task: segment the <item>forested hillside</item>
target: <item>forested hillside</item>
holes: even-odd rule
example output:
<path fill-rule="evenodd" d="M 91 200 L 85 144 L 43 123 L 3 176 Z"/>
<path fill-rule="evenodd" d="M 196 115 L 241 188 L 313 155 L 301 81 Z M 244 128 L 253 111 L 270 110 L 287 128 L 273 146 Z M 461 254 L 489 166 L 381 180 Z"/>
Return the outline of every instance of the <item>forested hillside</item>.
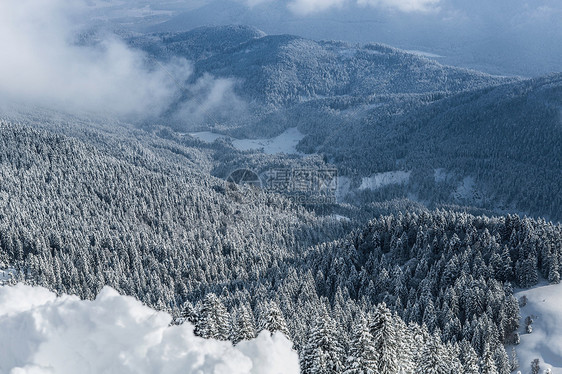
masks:
<path fill-rule="evenodd" d="M 120 60 L 133 64 L 151 84 L 165 75 L 171 79 L 162 85 L 147 86 L 172 95 L 154 109 L 142 108 L 130 115 L 98 112 L 88 106 L 65 109 L 45 108 L 49 104 L 7 101 L 0 106 L 0 286 L 21 282 L 93 300 L 105 285 L 173 316 L 172 325 L 187 325 L 158 329 L 183 332 L 188 341 L 202 342 L 190 332 L 200 337 L 232 342 L 235 353 L 253 339 L 272 342 L 267 333 L 257 338 L 259 331 L 281 332 L 293 342 L 303 374 L 414 373 L 508 374 L 518 368 L 516 357 L 509 357 L 504 346 L 519 344 L 520 305 L 512 289 L 534 287 L 540 280 L 559 284 L 562 258 L 562 74 L 528 80 L 495 76 L 447 66 L 421 56 L 379 44 L 359 45 L 333 41 L 314 41 L 291 35 L 269 35 L 248 26 L 227 26 L 145 35 L 122 31 L 126 43 L 109 44 L 120 50 L 133 49 Z M 94 31 L 77 37 L 72 54 L 112 52 Z M 296 363 L 296 356 L 283 336 L 280 343 Z M 64 300 L 49 296 L 64 311 Z"/>
<path fill-rule="evenodd" d="M 78 139 L 2 122 L 0 233 L 1 262 L 18 273 L 12 281 L 20 280 L 92 299 L 104 284 L 159 308 L 171 310 L 177 317 L 176 324 L 187 318 L 196 325 L 196 334 L 205 337 L 237 341 L 250 338 L 263 329 L 286 332 L 300 352 L 302 371 L 308 373 L 323 368 L 331 373 L 362 366 L 391 371 L 401 366 L 405 372 L 427 372 L 428 367 L 456 368 L 471 373 L 491 366 L 506 374 L 509 363 L 501 343 L 517 342 L 518 308 L 510 283 L 526 287 L 533 285 L 541 275 L 553 282 L 558 282 L 562 243 L 562 228 L 558 225 L 513 216 L 490 218 L 440 211 L 385 216 L 372 221 L 364 228 L 347 235 L 348 221 L 323 218 L 294 205 L 281 196 L 227 183 L 197 172 L 184 173 L 163 161 L 160 171 L 145 167 L 150 153 L 134 152 L 123 142 L 122 156 L 108 155 Z"/>
<path fill-rule="evenodd" d="M 2 256 L 11 263 L 33 264 L 30 270 L 34 277 L 53 285 L 59 290 L 91 297 L 106 283 L 155 305 L 165 306 L 180 303 L 189 296 L 206 292 L 199 277 L 211 263 L 210 275 L 215 288 L 257 279 L 271 262 L 286 261 L 295 252 L 327 236 L 336 235 L 343 230 L 337 222 L 324 226 L 302 208 L 290 204 L 287 200 L 248 189 L 243 191 L 220 180 L 185 171 L 180 176 L 169 173 L 165 164 L 157 171 L 147 169 L 143 164 L 142 150 L 123 149 L 126 160 L 106 155 L 74 139 L 35 130 L 22 126 L 3 123 L 1 127 L 2 218 Z M 176 283 L 170 275 L 154 278 L 161 271 L 178 275 L 187 271 L 200 275 L 189 282 Z M 248 261 L 254 264 L 250 273 L 237 267 Z M 208 258 L 193 254 L 208 250 Z M 42 270 L 35 274 L 35 267 Z"/>
<path fill-rule="evenodd" d="M 384 105 L 367 113 L 363 119 L 356 121 L 338 122 L 337 115 L 327 113 L 314 123 L 322 122 L 324 130 L 319 126 L 303 125 L 311 134 L 300 143 L 301 150 L 329 155 L 344 173 L 365 175 L 395 170 L 411 170 L 409 184 L 398 191 L 388 191 L 387 196 L 403 196 L 409 193 L 416 194 L 421 201 L 474 205 L 493 210 L 497 208 L 543 216 L 556 220 L 561 220 L 562 130 L 562 75 L 557 74 L 546 77 L 473 91 L 438 100 L 426 96 L 397 99 L 390 105 Z M 465 179 L 472 184 L 465 193 L 459 193 Z"/>
<path fill-rule="evenodd" d="M 290 128 L 296 127 L 305 135 L 297 149 L 306 154 L 317 154 L 338 168 L 340 175 L 350 179 L 350 193 L 343 197 L 346 202 L 360 204 L 397 198 L 410 198 L 432 207 L 454 204 L 474 206 L 502 214 L 515 213 L 560 220 L 562 209 L 560 198 L 561 150 L 561 87 L 559 74 L 528 80 L 492 76 L 472 71 L 441 65 L 433 60 L 379 44 L 354 45 L 342 42 L 324 41 L 320 42 L 289 35 L 266 35 L 248 26 L 203 27 L 184 33 L 155 34 L 130 38 L 130 43 L 147 51 L 154 58 L 166 61 L 172 58 L 185 57 L 193 60 L 193 74 L 185 78 L 188 86 L 198 87 L 211 78 L 227 80 L 224 109 L 219 104 L 202 117 L 192 109 L 195 91 L 191 87 L 167 113 L 167 124 L 181 132 L 192 129 L 211 129 L 239 139 L 273 137 Z M 360 188 L 364 179 L 388 172 L 408 172 L 410 177 L 403 183 L 394 183 L 377 188 Z"/>
<path fill-rule="evenodd" d="M 173 56 L 181 56 L 193 61 L 195 70 L 191 80 L 195 80 L 206 74 L 222 78 L 234 78 L 241 81 L 236 91 L 242 98 L 277 108 L 312 99 L 345 95 L 363 97 L 375 94 L 419 93 L 434 92 L 459 92 L 515 80 L 511 78 L 497 77 L 469 70 L 440 65 L 435 61 L 380 44 L 357 45 L 343 42 L 324 41 L 320 42 L 289 35 L 266 35 L 258 30 L 247 27 L 232 26 L 228 27 L 205 27 L 182 33 L 166 33 L 132 38 L 131 43 L 144 49 L 157 58 L 169 58 Z"/>

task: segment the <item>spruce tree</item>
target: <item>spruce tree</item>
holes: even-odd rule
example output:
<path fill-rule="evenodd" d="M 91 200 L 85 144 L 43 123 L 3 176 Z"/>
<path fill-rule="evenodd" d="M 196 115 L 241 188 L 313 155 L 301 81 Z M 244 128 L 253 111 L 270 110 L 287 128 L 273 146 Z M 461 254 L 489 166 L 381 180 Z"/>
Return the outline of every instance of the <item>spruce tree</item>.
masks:
<path fill-rule="evenodd" d="M 378 305 L 370 319 L 369 326 L 370 333 L 373 337 L 374 346 L 377 353 L 377 369 L 379 373 L 394 373 L 398 372 L 400 366 L 398 361 L 400 345 L 396 328 L 392 315 L 385 303 Z"/>
<path fill-rule="evenodd" d="M 262 311 L 260 318 L 260 326 L 259 331 L 266 330 L 272 333 L 279 331 L 286 335 L 288 337 L 290 336 L 284 316 L 277 303 L 272 301 L 266 305 Z"/>
<path fill-rule="evenodd" d="M 494 353 L 494 357 L 498 373 L 499 374 L 507 374 L 511 373 L 509 358 L 503 346 L 504 345 L 499 344 L 496 349 Z"/>
<path fill-rule="evenodd" d="M 201 307 L 199 314 L 199 318 L 196 324 L 195 334 L 204 338 L 210 338 L 222 340 L 227 340 L 230 336 L 230 318 L 226 309 L 222 303 L 214 293 L 210 293 L 206 295 Z"/>
<path fill-rule="evenodd" d="M 256 337 L 256 331 L 254 325 L 253 318 L 248 308 L 243 305 L 239 310 L 236 317 L 233 330 L 233 343 L 236 344 L 244 340 L 248 340 L 252 339 Z"/>
<path fill-rule="evenodd" d="M 308 339 L 301 356 L 301 369 L 303 373 L 320 374 L 339 374 L 345 369 L 342 361 L 344 352 L 338 339 L 337 327 L 334 321 L 325 313 L 316 317 L 314 324 L 309 334 Z"/>
<path fill-rule="evenodd" d="M 347 358 L 345 374 L 374 374 L 377 369 L 376 357 L 377 353 L 374 346 L 373 338 L 368 327 L 367 321 L 363 315 L 360 315 L 357 322 L 354 327 L 353 338 L 348 358 Z"/>
<path fill-rule="evenodd" d="M 433 335 L 426 342 L 421 351 L 418 362 L 416 362 L 415 374 L 447 374 L 452 372 L 455 368 L 460 369 L 460 363 L 456 357 L 454 358 L 449 354 L 441 342 L 438 335 Z"/>
<path fill-rule="evenodd" d="M 531 374 L 539 374 L 540 372 L 540 360 L 537 358 L 535 358 L 531 363 Z"/>
<path fill-rule="evenodd" d="M 460 357 L 464 370 L 463 372 L 466 374 L 480 374 L 479 359 L 477 353 L 469 342 L 463 339 L 460 344 Z"/>
<path fill-rule="evenodd" d="M 481 361 L 481 373 L 484 374 L 498 374 L 498 373 L 495 362 L 493 352 L 491 352 L 490 348 L 489 343 L 485 343 L 485 345 L 483 351 L 483 355 Z"/>
<path fill-rule="evenodd" d="M 516 352 L 515 347 L 512 347 L 510 361 L 510 371 L 514 371 L 518 369 L 519 367 L 519 362 L 518 357 Z"/>

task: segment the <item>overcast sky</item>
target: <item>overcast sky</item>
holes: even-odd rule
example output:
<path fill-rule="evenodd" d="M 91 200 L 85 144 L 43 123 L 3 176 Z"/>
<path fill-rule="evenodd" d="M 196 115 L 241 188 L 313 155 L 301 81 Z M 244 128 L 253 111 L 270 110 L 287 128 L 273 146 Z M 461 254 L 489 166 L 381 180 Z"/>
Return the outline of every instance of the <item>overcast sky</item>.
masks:
<path fill-rule="evenodd" d="M 151 25 L 150 31 L 178 31 L 206 25 L 247 24 L 257 27 L 269 34 L 288 33 L 315 39 L 332 39 L 359 42 L 380 42 L 406 49 L 422 50 L 441 56 L 439 60 L 444 63 L 469 67 L 497 74 L 532 76 L 562 71 L 562 1 L 558 0 L 281 0 L 189 0 L 185 1 L 153 0 L 118 1 L 114 0 L 96 0 L 89 3 L 97 6 L 96 14 L 99 20 L 106 22 L 108 18 L 119 21 L 121 26 L 143 30 L 142 26 Z M 169 20 L 154 29 L 153 24 Z"/>
<path fill-rule="evenodd" d="M 235 0 L 0 0 L 0 98 L 31 100 L 40 104 L 95 111 L 102 110 L 130 116 L 158 115 L 177 96 L 178 84 L 171 76 L 187 79 L 191 73 L 190 62 L 181 60 L 173 61 L 167 66 L 155 65 L 145 54 L 130 48 L 110 31 L 127 29 L 141 31 L 184 31 L 204 25 L 245 24 L 254 26 L 269 34 L 288 33 L 315 39 L 332 39 L 356 42 L 381 42 L 400 48 L 431 53 L 438 61 L 497 74 L 532 76 L 562 71 L 562 0 L 493 0 Z M 231 95 L 232 82 L 215 80 L 208 76 L 205 81 L 197 82 L 193 89 L 207 91 L 209 105 Z M 107 31 L 98 34 L 99 43 L 93 46 L 76 45 L 76 35 L 91 27 Z"/>

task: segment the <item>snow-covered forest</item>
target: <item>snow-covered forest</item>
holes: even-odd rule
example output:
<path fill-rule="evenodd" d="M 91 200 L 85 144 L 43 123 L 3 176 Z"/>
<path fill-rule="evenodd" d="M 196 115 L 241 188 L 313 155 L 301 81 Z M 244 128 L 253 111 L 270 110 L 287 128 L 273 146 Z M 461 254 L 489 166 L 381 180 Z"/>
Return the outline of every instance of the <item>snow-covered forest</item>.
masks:
<path fill-rule="evenodd" d="M 8 51 L 0 64 L 0 373 L 151 373 L 456 374 L 562 373 L 558 294 L 562 267 L 562 72 L 532 78 L 489 74 L 440 63 L 437 55 L 400 49 L 376 42 L 314 40 L 295 35 L 266 33 L 249 24 L 178 28 L 181 5 L 143 0 L 123 14 L 123 5 L 91 1 L 74 8 L 65 1 L 0 3 L 0 36 L 0 47 Z"/>
<path fill-rule="evenodd" d="M 159 159 L 153 157 L 149 146 L 121 144 L 118 154 L 104 155 L 97 149 L 78 140 L 21 125 L 2 123 L 2 168 L 3 190 L 0 237 L 3 266 L 13 268 L 8 283 L 23 282 L 93 299 L 106 284 L 174 316 L 174 324 L 193 323 L 196 336 L 236 342 L 255 338 L 261 330 L 285 332 L 299 352 L 302 371 L 312 373 L 317 364 L 334 373 L 376 363 L 378 370 L 428 372 L 419 365 L 438 365 L 459 370 L 481 370 L 486 356 L 501 373 L 509 373 L 509 358 L 502 344 L 518 343 L 519 305 L 513 294 L 513 286 L 532 287 L 542 278 L 558 283 L 562 243 L 562 226 L 514 215 L 491 218 L 444 210 L 401 213 L 399 201 L 385 207 L 389 214 L 355 227 L 350 221 L 331 219 L 293 204 L 287 198 L 229 183 L 192 170 L 189 174 L 174 166 L 178 152 L 170 152 Z M 185 148 L 182 158 L 196 150 Z M 110 178 L 121 182 L 108 184 Z"/>

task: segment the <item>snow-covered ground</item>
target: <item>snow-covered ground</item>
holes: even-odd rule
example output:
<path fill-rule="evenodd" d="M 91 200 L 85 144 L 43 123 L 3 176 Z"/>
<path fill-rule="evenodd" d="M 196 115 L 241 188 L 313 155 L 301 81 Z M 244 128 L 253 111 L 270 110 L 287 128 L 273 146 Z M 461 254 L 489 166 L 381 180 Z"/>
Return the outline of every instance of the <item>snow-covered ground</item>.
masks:
<path fill-rule="evenodd" d="M 428 52 L 417 50 L 406 50 L 404 51 L 418 56 L 430 58 L 440 58 L 444 56 Z"/>
<path fill-rule="evenodd" d="M 345 221 L 349 222 L 350 221 L 349 217 L 337 214 L 332 214 L 330 217 L 335 220 L 338 221 Z"/>
<path fill-rule="evenodd" d="M 434 169 L 434 181 L 437 183 L 445 182 L 447 179 L 451 177 L 451 174 L 444 169 L 442 168 L 436 168 L 438 169 Z"/>
<path fill-rule="evenodd" d="M 540 362 L 541 374 L 545 368 L 551 367 L 553 374 L 562 374 L 562 284 L 550 285 L 544 283 L 534 288 L 517 292 L 514 294 L 518 299 L 525 295 L 528 300 L 526 306 L 521 307 L 520 311 L 521 315 L 520 328 L 520 344 L 515 347 L 519 360 L 520 366 L 519 370 L 524 374 L 529 373 L 532 359 L 539 358 Z M 525 330 L 525 318 L 530 315 L 534 322 L 532 324 L 532 333 L 528 334 Z M 509 347 L 508 353 L 512 350 Z"/>
<path fill-rule="evenodd" d="M 235 346 L 228 342 L 204 339 L 194 336 L 192 325 L 169 326 L 171 318 L 170 314 L 153 310 L 131 297 L 123 296 L 106 286 L 94 301 L 83 301 L 74 296 L 59 297 L 44 288 L 19 285 L 0 287 L 0 374 L 17 374 L 133 373 L 232 374 L 267 374 L 299 373 L 298 355 L 292 348 L 292 344 L 284 335 L 277 333 L 272 336 L 265 330 L 256 339 L 242 342 Z"/>
<path fill-rule="evenodd" d="M 305 137 L 296 127 L 294 128 L 290 128 L 286 130 L 281 134 L 273 138 L 267 139 L 247 139 L 233 140 L 233 145 L 240 150 L 248 150 L 263 149 L 265 154 L 275 154 L 279 153 L 294 154 L 298 153 L 296 149 L 297 144 Z"/>
<path fill-rule="evenodd" d="M 474 193 L 475 187 L 475 183 L 473 178 L 468 176 L 468 177 L 463 178 L 462 182 L 459 184 L 455 192 L 454 191 L 454 196 L 458 199 L 472 199 Z"/>
<path fill-rule="evenodd" d="M 378 173 L 368 177 L 363 178 L 359 189 L 369 189 L 374 190 L 388 185 L 395 184 L 404 184 L 408 182 L 410 177 L 411 171 L 391 171 L 389 172 Z"/>
<path fill-rule="evenodd" d="M 16 273 L 15 269 L 11 268 L 3 269 L 0 268 L 0 286 L 1 286 L 7 283 L 13 278 L 15 277 Z"/>
<path fill-rule="evenodd" d="M 296 147 L 299 142 L 305 137 L 296 127 L 285 130 L 282 134 L 281 134 L 273 138 L 255 139 L 232 139 L 232 143 L 235 148 L 242 151 L 263 149 L 264 153 L 269 154 L 276 154 L 280 153 L 293 154 L 298 154 Z M 228 136 L 207 131 L 191 133 L 189 135 L 206 142 L 212 142 L 219 138 L 224 138 Z"/>
<path fill-rule="evenodd" d="M 349 177 L 339 176 L 337 178 L 337 182 L 336 199 L 339 203 L 340 202 L 349 194 L 351 187 L 351 180 Z"/>
<path fill-rule="evenodd" d="M 347 48 L 349 49 L 345 49 L 339 50 L 339 53 L 342 59 L 350 59 L 354 57 L 357 53 L 358 50 L 355 48 Z"/>

